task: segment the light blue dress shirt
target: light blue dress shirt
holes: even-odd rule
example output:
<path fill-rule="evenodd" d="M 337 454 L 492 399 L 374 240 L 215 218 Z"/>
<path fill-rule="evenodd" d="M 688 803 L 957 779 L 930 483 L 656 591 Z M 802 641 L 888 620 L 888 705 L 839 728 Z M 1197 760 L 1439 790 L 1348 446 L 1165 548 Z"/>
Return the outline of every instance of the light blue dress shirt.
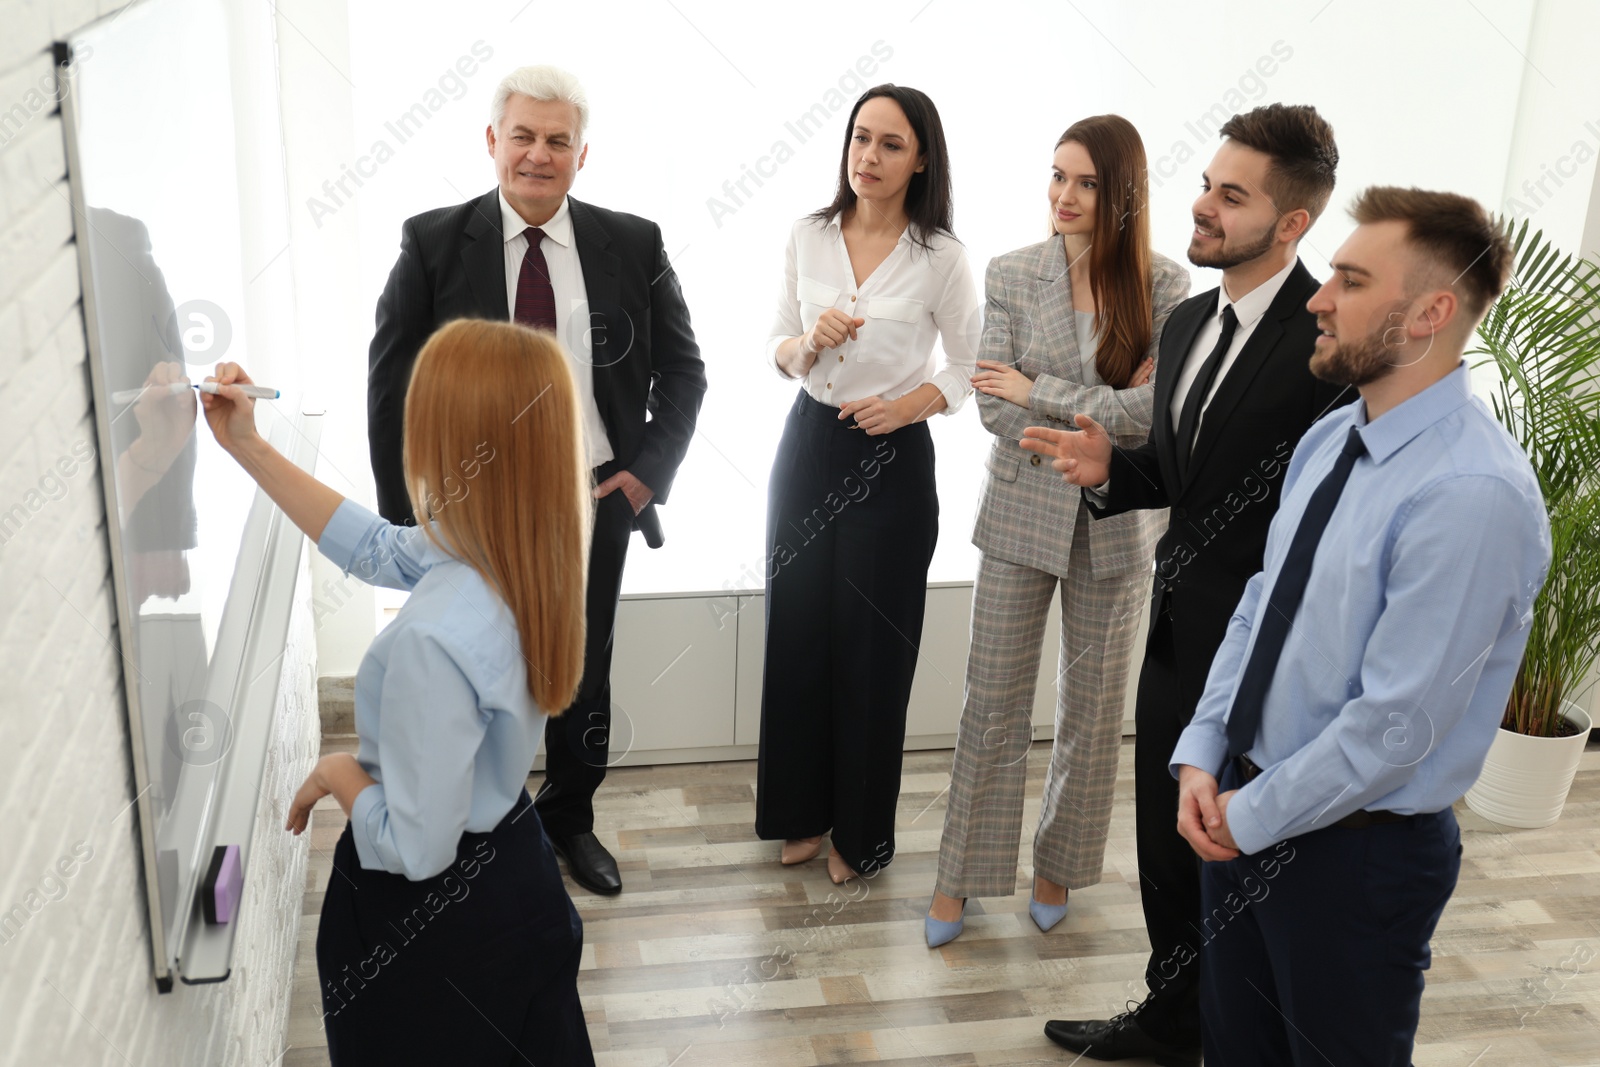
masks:
<path fill-rule="evenodd" d="M 357 795 L 349 820 L 361 866 L 421 880 L 442 872 L 454 862 L 461 833 L 492 831 L 521 795 L 543 732 L 546 715 L 531 698 L 515 620 L 507 605 L 472 567 L 437 548 L 420 528 L 395 526 L 347 499 L 330 520 L 317 547 L 338 567 L 374 585 L 411 590 L 411 597 L 369 647 L 356 676 L 355 722 L 359 740 L 358 763 L 377 781 Z"/>
<path fill-rule="evenodd" d="M 1264 702 L 1260 732 L 1248 754 L 1264 772 L 1230 799 L 1226 821 L 1237 845 L 1248 854 L 1335 822 L 1359 808 L 1421 814 L 1444 810 L 1476 781 L 1500 721 L 1526 644 L 1532 607 L 1550 561 L 1550 537 L 1541 491 L 1524 453 L 1472 392 L 1465 362 L 1446 378 L 1368 423 L 1361 400 L 1320 419 L 1299 442 L 1286 475 L 1280 507 L 1270 527 L 1263 570 L 1250 580 L 1215 659 L 1192 723 L 1185 729 L 1171 757 L 1172 774 L 1187 764 L 1219 775 L 1227 754 L 1226 718 L 1257 631 L 1255 623 L 1312 493 L 1330 471 L 1352 426 L 1359 426 L 1368 454 L 1358 459 L 1319 543 L 1308 585 Z"/>

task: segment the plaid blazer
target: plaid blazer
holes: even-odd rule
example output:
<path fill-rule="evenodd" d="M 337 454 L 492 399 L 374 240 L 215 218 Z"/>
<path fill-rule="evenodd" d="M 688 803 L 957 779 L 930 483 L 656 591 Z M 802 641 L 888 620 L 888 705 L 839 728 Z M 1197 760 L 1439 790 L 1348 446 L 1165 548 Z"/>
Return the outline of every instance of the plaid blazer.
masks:
<path fill-rule="evenodd" d="M 1119 446 L 1137 447 L 1147 440 L 1152 421 L 1154 385 L 1114 390 L 1081 362 L 1069 275 L 1059 236 L 994 258 L 987 268 L 985 323 L 979 358 L 1011 364 L 1034 381 L 1027 409 L 981 392 L 976 394 L 982 423 L 994 436 L 976 516 L 972 543 L 988 555 L 1064 577 L 1082 495 L 1041 457 L 1023 450 L 1018 443 L 1026 426 L 1070 427 L 1075 414 L 1087 414 L 1101 424 Z M 1090 524 L 1090 572 L 1096 580 L 1148 570 L 1168 515 L 1163 509 L 1134 511 Z M 1190 281 L 1187 271 L 1168 258 L 1152 252 L 1153 327 L 1148 355 L 1155 357 L 1166 318 L 1187 295 Z"/>

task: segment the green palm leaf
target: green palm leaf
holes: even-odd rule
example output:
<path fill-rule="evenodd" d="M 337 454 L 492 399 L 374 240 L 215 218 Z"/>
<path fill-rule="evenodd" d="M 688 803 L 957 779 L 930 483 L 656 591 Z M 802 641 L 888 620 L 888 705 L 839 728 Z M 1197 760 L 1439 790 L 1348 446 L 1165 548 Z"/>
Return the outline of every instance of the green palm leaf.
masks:
<path fill-rule="evenodd" d="M 1548 577 L 1534 608 L 1529 640 L 1502 723 L 1503 727 L 1533 736 L 1558 736 L 1562 728 L 1561 709 L 1590 675 L 1600 644 L 1600 376 L 1600 263 L 1562 253 L 1526 223 L 1506 225 L 1516 259 L 1514 278 L 1479 326 L 1476 346 L 1466 354 L 1498 369 L 1501 383 L 1490 399 L 1494 414 L 1526 451 L 1541 487 L 1551 526 L 1552 560 Z"/>

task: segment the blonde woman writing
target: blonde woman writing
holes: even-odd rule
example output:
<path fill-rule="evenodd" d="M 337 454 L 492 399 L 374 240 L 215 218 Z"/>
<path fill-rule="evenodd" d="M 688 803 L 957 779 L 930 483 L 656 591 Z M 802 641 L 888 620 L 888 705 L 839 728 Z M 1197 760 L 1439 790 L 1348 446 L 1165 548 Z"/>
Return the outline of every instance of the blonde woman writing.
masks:
<path fill-rule="evenodd" d="M 396 527 L 325 486 L 281 456 L 256 433 L 252 402 L 236 387 L 250 380 L 236 363 L 218 365 L 219 395 L 202 397 L 215 438 L 334 563 L 370 582 L 412 591 L 395 620 L 374 640 L 358 671 L 355 697 L 359 752 L 323 756 L 292 800 L 287 828 L 303 833 L 313 804 L 330 793 L 349 819 L 335 850 L 318 933 L 317 960 L 331 1063 L 505 1063 L 508 1044 L 536 1066 L 594 1064 L 576 986 L 582 928 L 524 786 L 548 711 L 569 705 L 583 666 L 585 556 L 590 507 L 573 388 L 565 357 L 552 336 L 507 323 L 459 320 L 440 328 L 420 353 L 406 401 L 404 467 L 419 526 Z"/>

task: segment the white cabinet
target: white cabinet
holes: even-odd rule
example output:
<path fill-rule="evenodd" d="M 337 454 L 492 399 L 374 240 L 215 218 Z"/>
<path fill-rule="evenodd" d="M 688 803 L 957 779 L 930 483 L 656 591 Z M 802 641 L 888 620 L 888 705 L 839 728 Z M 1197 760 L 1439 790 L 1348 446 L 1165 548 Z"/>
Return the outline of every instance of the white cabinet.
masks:
<path fill-rule="evenodd" d="M 612 763 L 642 764 L 754 758 L 758 741 L 766 600 L 758 591 L 722 593 L 626 596 L 619 605 L 612 673 L 613 710 Z M 907 716 L 907 750 L 952 748 L 960 715 L 970 631 L 971 582 L 930 585 L 918 666 Z M 1033 717 L 1035 740 L 1052 737 L 1059 634 L 1059 605 L 1053 605 L 1041 660 Z M 1131 734 L 1133 701 L 1146 622 L 1142 623 L 1127 691 L 1124 731 Z"/>

